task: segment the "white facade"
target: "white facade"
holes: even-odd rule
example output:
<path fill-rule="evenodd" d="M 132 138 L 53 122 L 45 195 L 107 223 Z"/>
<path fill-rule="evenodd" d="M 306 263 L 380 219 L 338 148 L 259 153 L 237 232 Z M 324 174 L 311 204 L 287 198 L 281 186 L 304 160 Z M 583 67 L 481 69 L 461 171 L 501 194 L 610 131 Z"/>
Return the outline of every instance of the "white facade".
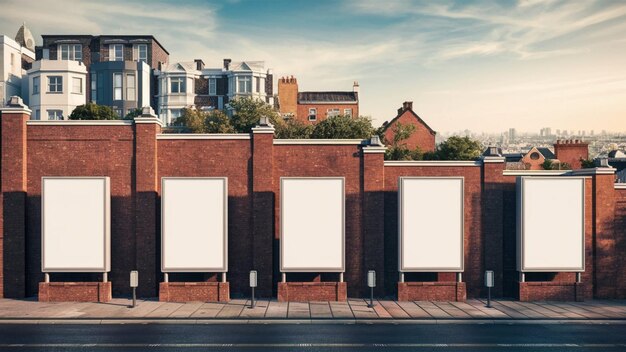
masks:
<path fill-rule="evenodd" d="M 264 61 L 244 61 L 242 62 L 229 62 L 228 68 L 204 68 L 196 62 L 179 62 L 170 64 L 155 73 L 158 77 L 159 86 L 158 93 L 158 113 L 161 120 L 167 125 L 172 124 L 181 113 L 184 108 L 194 107 L 197 95 L 195 87 L 196 79 L 205 79 L 208 89 L 208 94 L 201 94 L 204 98 L 211 97 L 214 105 L 210 107 L 221 110 L 228 107 L 227 103 L 232 99 L 243 97 L 258 99 L 273 105 L 273 97 L 266 92 L 266 81 L 273 71 L 264 69 Z M 228 89 L 225 91 L 221 88 L 226 79 Z"/>
<path fill-rule="evenodd" d="M 80 61 L 66 60 L 40 60 L 33 63 L 32 67 L 28 72 L 28 86 L 30 106 L 32 111 L 31 120 L 65 120 L 69 116 L 76 106 L 82 105 L 86 103 L 86 85 L 87 69 Z"/>
<path fill-rule="evenodd" d="M 25 102 L 29 104 L 27 94 L 23 94 L 22 87 L 22 79 L 26 72 L 22 68 L 22 55 L 34 60 L 36 54 L 32 51 L 20 45 L 15 41 L 7 36 L 1 35 L 0 38 L 0 106 L 5 106 L 11 96 L 16 95 L 22 97 Z"/>
<path fill-rule="evenodd" d="M 161 70 L 158 75 L 158 80 L 159 84 L 158 91 L 158 106 L 159 116 L 164 124 L 169 125 L 180 115 L 183 108 L 194 106 L 195 93 L 195 78 L 200 77 L 201 72 L 197 70 L 195 62 L 179 62 L 168 65 Z"/>

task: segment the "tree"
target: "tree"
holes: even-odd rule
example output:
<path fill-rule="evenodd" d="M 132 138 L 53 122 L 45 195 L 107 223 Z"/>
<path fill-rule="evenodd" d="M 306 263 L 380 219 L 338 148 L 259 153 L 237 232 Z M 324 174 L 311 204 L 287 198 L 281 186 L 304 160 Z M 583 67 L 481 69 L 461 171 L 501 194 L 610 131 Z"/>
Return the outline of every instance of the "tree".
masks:
<path fill-rule="evenodd" d="M 131 120 L 142 115 L 143 112 L 141 108 L 135 108 L 137 109 L 133 109 L 126 114 L 123 119 L 126 120 Z"/>
<path fill-rule="evenodd" d="M 556 162 L 552 160 L 548 159 L 546 159 L 541 165 L 544 170 L 571 170 L 571 165 L 567 163 L 563 162 Z"/>
<path fill-rule="evenodd" d="M 594 168 L 596 167 L 595 162 L 593 159 L 586 159 L 580 158 L 581 167 L 584 168 Z"/>
<path fill-rule="evenodd" d="M 244 98 L 238 98 L 230 101 L 229 104 L 233 111 L 233 115 L 231 119 L 231 123 L 237 132 L 244 133 L 250 133 L 253 127 L 254 127 L 259 123 L 261 116 L 265 116 L 269 118 L 271 123 L 277 126 L 280 124 L 284 123 L 283 119 L 273 107 L 258 99 Z"/>
<path fill-rule="evenodd" d="M 385 159 L 390 160 L 421 160 L 424 154 L 418 146 L 415 150 L 409 150 L 405 142 L 415 132 L 415 126 L 410 124 L 404 125 L 399 122 L 392 128 L 393 136 L 393 140 L 389 142 L 391 143 L 385 154 Z M 384 137 L 384 143 L 389 143 Z M 377 134 L 381 135 L 382 131 Z"/>
<path fill-rule="evenodd" d="M 476 160 L 481 155 L 482 149 L 479 142 L 468 137 L 452 136 L 438 146 L 435 155 L 429 155 L 429 157 L 434 156 L 440 160 Z"/>
<path fill-rule="evenodd" d="M 90 102 L 89 103 L 82 105 L 76 107 L 69 116 L 69 120 L 117 120 L 121 117 L 117 115 L 113 109 L 107 106 L 100 105 Z"/>
<path fill-rule="evenodd" d="M 236 132 L 230 121 L 229 117 L 221 111 L 217 110 L 213 110 L 205 114 L 204 123 L 204 133 L 234 133 Z"/>
<path fill-rule="evenodd" d="M 181 115 L 173 121 L 173 126 L 180 126 L 184 128 L 186 132 L 197 133 L 204 133 L 205 129 L 204 121 L 206 117 L 203 112 L 196 109 L 184 108 L 181 113 Z"/>
<path fill-rule="evenodd" d="M 276 138 L 281 139 L 307 139 L 311 138 L 314 126 L 306 124 L 296 119 L 290 119 L 282 123 L 280 123 L 275 126 L 275 134 Z"/>
<path fill-rule="evenodd" d="M 361 116 L 356 118 L 354 118 L 347 116 L 340 115 L 331 117 L 316 124 L 312 133 L 311 138 L 322 139 L 368 139 L 375 134 L 375 130 L 372 125 L 370 118 Z"/>

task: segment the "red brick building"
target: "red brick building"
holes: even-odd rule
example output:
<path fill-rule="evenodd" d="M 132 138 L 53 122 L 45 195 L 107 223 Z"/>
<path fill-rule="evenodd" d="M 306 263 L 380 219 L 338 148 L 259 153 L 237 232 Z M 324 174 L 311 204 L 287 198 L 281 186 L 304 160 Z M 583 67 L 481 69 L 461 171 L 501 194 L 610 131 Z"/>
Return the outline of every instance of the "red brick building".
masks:
<path fill-rule="evenodd" d="M 344 177 L 345 183 L 345 271 L 341 285 L 337 273 L 290 273 L 281 291 L 290 300 L 324 300 L 367 296 L 369 292 L 365 279 L 368 270 L 376 270 L 378 282 L 375 294 L 379 296 L 394 295 L 408 299 L 459 300 L 486 296 L 482 278 L 485 270 L 495 270 L 494 297 L 516 297 L 523 300 L 571 300 L 595 298 L 626 298 L 626 188 L 614 183 L 614 169 L 604 168 L 550 172 L 549 177 L 585 176 L 585 269 L 578 283 L 576 273 L 526 273 L 526 282 L 520 282 L 516 266 L 516 177 L 546 174 L 542 171 L 506 170 L 504 157 L 485 157 L 478 161 L 384 161 L 384 148 L 359 140 L 274 140 L 272 127 L 260 126 L 248 134 L 194 135 L 161 133 L 161 125 L 157 117 L 143 116 L 131 121 L 29 121 L 30 111 L 24 106 L 3 108 L 0 118 L 0 191 L 0 297 L 20 298 L 38 295 L 44 276 L 41 270 L 41 182 L 42 176 L 109 176 L 111 192 L 111 271 L 109 275 L 113 296 L 130 294 L 129 271 L 140 270 L 139 297 L 155 297 L 164 278 L 160 268 L 160 179 L 167 176 L 194 177 L 228 177 L 228 280 L 231 295 L 249 295 L 248 276 L 250 270 L 258 270 L 258 293 L 263 297 L 276 296 L 281 278 L 279 266 L 280 220 L 280 177 Z M 464 221 L 464 267 L 461 283 L 449 272 L 407 273 L 403 285 L 398 284 L 398 178 L 402 176 L 463 176 Z M 93 283 L 102 279 L 98 273 L 52 273 L 46 298 L 74 299 L 100 293 L 93 289 Z M 217 274 L 191 273 L 171 273 L 170 282 L 218 282 Z"/>
<path fill-rule="evenodd" d="M 435 140 L 436 132 L 421 118 L 414 112 L 412 106 L 413 102 L 407 100 L 398 111 L 397 116 L 390 121 L 384 123 L 384 135 L 388 145 L 392 143 L 395 134 L 394 129 L 398 124 L 407 125 L 411 125 L 415 127 L 415 129 L 411 136 L 406 140 L 402 142 L 406 147 L 412 150 L 418 147 L 424 152 L 435 150 Z"/>
<path fill-rule="evenodd" d="M 353 91 L 317 91 L 299 92 L 298 87 L 297 79 L 292 76 L 290 77 L 283 77 L 278 80 L 278 97 L 279 111 L 284 118 L 295 118 L 300 121 L 307 124 L 315 124 L 331 116 L 341 115 L 355 117 L 359 117 L 359 86 L 357 82 L 354 82 Z"/>
<path fill-rule="evenodd" d="M 554 149 L 556 158 L 561 162 L 566 163 L 570 165 L 572 169 L 577 169 L 581 168 L 581 159 L 586 160 L 589 158 L 588 149 L 588 143 L 580 140 L 557 140 L 554 145 Z"/>

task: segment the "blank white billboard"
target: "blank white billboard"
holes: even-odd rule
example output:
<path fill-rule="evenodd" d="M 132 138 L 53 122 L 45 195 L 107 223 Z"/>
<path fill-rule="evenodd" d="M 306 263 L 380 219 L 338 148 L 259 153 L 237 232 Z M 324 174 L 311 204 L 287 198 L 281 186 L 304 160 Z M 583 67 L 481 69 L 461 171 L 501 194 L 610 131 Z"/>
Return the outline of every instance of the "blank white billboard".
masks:
<path fill-rule="evenodd" d="M 462 272 L 464 268 L 463 252 L 464 216 L 464 179 L 460 177 L 399 177 L 399 272 Z"/>
<path fill-rule="evenodd" d="M 518 211 L 517 228 L 518 247 L 517 258 L 518 271 L 527 272 L 580 272 L 584 270 L 584 177 L 518 177 L 517 182 Z"/>
<path fill-rule="evenodd" d="M 288 178 L 282 177 L 281 182 L 281 200 L 280 204 L 281 212 L 281 272 L 345 272 L 344 248 L 345 216 L 344 178 Z"/>
<path fill-rule="evenodd" d="M 161 192 L 162 272 L 224 272 L 228 271 L 227 248 L 227 230 L 228 226 L 227 205 L 228 201 L 227 178 L 201 178 L 163 177 Z"/>
<path fill-rule="evenodd" d="M 110 272 L 110 182 L 108 177 L 42 177 L 42 272 Z"/>

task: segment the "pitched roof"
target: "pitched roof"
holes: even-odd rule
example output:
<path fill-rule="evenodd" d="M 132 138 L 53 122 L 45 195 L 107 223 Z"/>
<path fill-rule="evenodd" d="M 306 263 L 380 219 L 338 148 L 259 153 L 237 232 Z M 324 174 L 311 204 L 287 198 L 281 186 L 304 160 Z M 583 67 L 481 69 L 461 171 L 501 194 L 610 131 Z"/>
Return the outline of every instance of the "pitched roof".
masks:
<path fill-rule="evenodd" d="M 551 159 L 549 160 L 556 159 L 556 158 L 555 154 L 548 148 L 544 147 L 537 147 L 536 149 L 543 155 L 545 159 Z"/>
<path fill-rule="evenodd" d="M 358 93 L 351 91 L 332 91 L 314 92 L 311 91 L 307 92 L 298 92 L 298 102 L 358 102 Z"/>
<path fill-rule="evenodd" d="M 395 117 L 390 121 L 384 125 L 383 132 L 385 131 L 398 119 L 406 112 L 410 112 L 415 118 L 429 130 L 432 135 L 436 135 L 436 131 L 435 131 L 420 117 L 411 109 L 407 109 L 401 108 L 398 112 L 397 116 Z"/>

